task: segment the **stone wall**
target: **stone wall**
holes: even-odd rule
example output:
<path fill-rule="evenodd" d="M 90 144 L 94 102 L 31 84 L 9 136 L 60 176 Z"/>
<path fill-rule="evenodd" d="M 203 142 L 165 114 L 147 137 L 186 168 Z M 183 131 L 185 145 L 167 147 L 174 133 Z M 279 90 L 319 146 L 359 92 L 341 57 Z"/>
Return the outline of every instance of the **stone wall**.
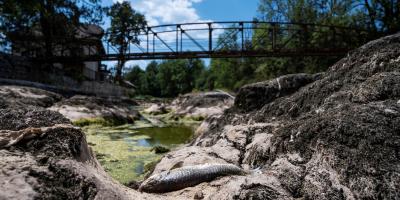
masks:
<path fill-rule="evenodd" d="M 40 66 L 36 66 L 27 59 L 23 57 L 17 56 L 12 56 L 5 54 L 0 53 L 0 78 L 15 79 L 28 80 L 35 81 L 40 78 L 39 77 L 43 79 L 44 74 L 40 75 Z"/>
<path fill-rule="evenodd" d="M 72 96 L 77 94 L 86 95 L 92 95 L 102 97 L 108 97 L 112 96 L 117 97 L 123 97 L 128 96 L 134 92 L 134 90 L 119 86 L 109 83 L 105 83 L 90 81 L 84 81 L 78 84 L 68 85 L 65 84 L 61 85 L 60 84 L 54 85 L 46 84 L 30 81 L 23 80 L 9 79 L 0 78 L 0 85 L 15 85 L 33 87 L 42 89 L 62 94 L 65 96 Z"/>
<path fill-rule="evenodd" d="M 0 53 L 0 84 L 18 85 L 35 87 L 60 93 L 67 95 L 80 94 L 102 96 L 128 96 L 129 94 L 134 92 L 134 90 L 112 84 L 107 82 L 85 81 L 80 82 L 66 76 L 61 73 L 44 71 L 40 65 L 36 65 L 24 57 L 16 56 L 12 56 Z"/>

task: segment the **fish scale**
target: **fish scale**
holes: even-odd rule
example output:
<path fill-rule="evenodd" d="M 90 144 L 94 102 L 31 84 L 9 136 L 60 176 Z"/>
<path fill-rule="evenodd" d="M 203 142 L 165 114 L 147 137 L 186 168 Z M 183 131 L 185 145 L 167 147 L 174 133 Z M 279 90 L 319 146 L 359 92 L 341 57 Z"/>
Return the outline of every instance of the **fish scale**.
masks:
<path fill-rule="evenodd" d="M 141 184 L 139 191 L 147 192 L 152 193 L 160 193 L 173 191 L 196 185 L 205 182 L 210 181 L 220 176 L 233 175 L 241 175 L 245 174 L 245 171 L 235 165 L 229 164 L 204 164 L 206 165 L 187 166 L 159 173 L 154 175 L 150 177 Z"/>

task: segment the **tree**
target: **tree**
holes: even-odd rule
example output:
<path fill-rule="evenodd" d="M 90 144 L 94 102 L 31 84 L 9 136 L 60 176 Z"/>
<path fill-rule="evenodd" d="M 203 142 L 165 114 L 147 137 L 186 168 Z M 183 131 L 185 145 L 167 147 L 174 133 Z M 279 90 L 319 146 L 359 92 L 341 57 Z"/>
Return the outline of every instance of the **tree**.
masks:
<path fill-rule="evenodd" d="M 100 0 L 2 0 L 0 3 L 0 28 L 1 34 L 8 41 L 14 37 L 24 38 L 29 40 L 36 39 L 43 41 L 46 56 L 51 57 L 53 52 L 54 46 L 63 42 L 64 41 L 75 37 L 77 29 L 81 24 L 86 23 L 99 24 L 102 19 L 102 12 L 103 10 L 100 4 Z M 38 32 L 42 33 L 40 39 L 33 33 Z"/>
<path fill-rule="evenodd" d="M 180 94 L 186 93 L 191 91 L 190 82 L 188 82 L 189 78 L 188 67 L 186 60 L 170 60 L 160 63 L 159 73 L 157 75 L 157 79 L 159 80 L 161 92 L 161 96 L 170 97 L 176 96 Z"/>
<path fill-rule="evenodd" d="M 231 90 L 235 90 L 244 84 L 249 82 L 253 77 L 254 67 L 252 63 L 254 59 L 250 58 L 219 58 L 215 59 L 212 59 L 210 69 L 209 76 L 210 76 L 208 80 L 214 84 L 207 88 L 213 89 L 214 87 L 218 88 L 222 88 Z M 237 41 L 238 41 L 238 37 L 237 32 L 233 29 L 228 29 L 218 37 L 218 42 L 221 51 L 239 50 L 240 46 Z M 246 44 L 249 41 L 245 41 Z"/>
<path fill-rule="evenodd" d="M 299 23 L 319 24 L 337 26 L 356 26 L 359 20 L 353 13 L 355 12 L 354 5 L 354 0 L 260 0 L 259 9 L 259 18 L 264 21 L 286 22 Z M 288 73 L 296 73 L 303 72 L 314 73 L 326 70 L 330 66 L 340 58 L 338 57 L 293 57 L 291 58 L 262 58 L 258 59 L 259 65 L 256 70 L 257 79 L 268 79 Z M 287 31 L 286 35 L 284 34 L 276 39 L 279 44 L 285 43 L 285 47 L 290 48 L 325 48 L 328 46 L 336 45 L 341 46 L 345 45 L 349 47 L 345 41 L 352 41 L 354 47 L 360 45 L 357 41 L 362 39 L 354 35 L 354 38 L 345 38 L 331 37 L 332 31 L 316 31 L 312 33 L 303 32 L 303 37 L 298 37 L 288 40 L 292 35 L 297 35 L 296 31 Z M 264 48 L 270 43 L 258 40 L 266 36 L 268 29 L 259 29 L 254 32 L 253 43 L 256 48 Z M 298 26 L 302 30 L 304 27 Z"/>
<path fill-rule="evenodd" d="M 206 71 L 203 61 L 199 59 L 189 59 L 185 60 L 170 60 L 161 62 L 160 64 L 154 61 L 149 63 L 145 71 L 141 70 L 139 67 L 135 67 L 130 70 L 124 78 L 130 81 L 136 85 L 140 94 L 149 95 L 159 97 L 173 97 L 185 93 L 190 92 L 198 86 L 208 85 L 204 81 L 208 78 L 201 75 Z M 204 80 L 199 80 L 200 76 Z"/>
<path fill-rule="evenodd" d="M 146 81 L 145 71 L 140 68 L 140 67 L 136 65 L 137 66 L 133 66 L 129 72 L 125 75 L 124 79 L 131 82 L 132 84 L 136 86 L 136 92 L 141 94 L 145 91 Z"/>
<path fill-rule="evenodd" d="M 360 11 L 364 13 L 368 17 L 363 18 L 366 19 L 366 23 L 371 30 L 383 32 L 389 34 L 393 34 L 400 31 L 400 0 L 358 0 L 357 3 L 359 9 L 360 7 Z"/>
<path fill-rule="evenodd" d="M 158 63 L 154 61 L 151 61 L 146 68 L 145 75 L 146 80 L 144 88 L 144 93 L 150 95 L 159 97 L 161 94 L 161 92 L 160 83 L 158 79 L 159 67 Z"/>
<path fill-rule="evenodd" d="M 116 73 L 115 78 L 116 82 L 121 83 L 122 79 L 122 70 L 125 64 L 126 60 L 125 56 L 128 49 L 130 43 L 139 44 L 140 42 L 138 35 L 141 31 L 147 25 L 145 18 L 142 14 L 138 13 L 131 7 L 129 2 L 125 1 L 121 3 L 118 2 L 111 6 L 107 13 L 111 20 L 111 26 L 108 30 L 108 39 L 111 44 L 115 46 L 118 50 L 118 62 L 116 68 Z"/>

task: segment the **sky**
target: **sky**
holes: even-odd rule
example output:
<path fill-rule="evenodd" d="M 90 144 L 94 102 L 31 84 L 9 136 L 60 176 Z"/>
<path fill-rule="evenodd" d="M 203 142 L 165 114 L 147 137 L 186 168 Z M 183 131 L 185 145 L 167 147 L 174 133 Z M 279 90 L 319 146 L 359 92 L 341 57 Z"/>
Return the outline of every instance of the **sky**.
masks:
<path fill-rule="evenodd" d="M 218 21 L 250 21 L 257 15 L 257 8 L 259 0 L 126 0 L 129 1 L 134 9 L 145 15 L 147 21 L 150 26 L 165 24 L 171 24 L 193 22 Z M 126 65 L 138 65 L 144 68 L 149 61 L 131 61 Z M 124 0 L 103 0 L 102 4 L 105 6 L 110 6 L 114 2 L 121 2 Z M 104 28 L 107 28 L 109 23 L 105 23 Z M 208 64 L 208 60 L 204 61 Z"/>

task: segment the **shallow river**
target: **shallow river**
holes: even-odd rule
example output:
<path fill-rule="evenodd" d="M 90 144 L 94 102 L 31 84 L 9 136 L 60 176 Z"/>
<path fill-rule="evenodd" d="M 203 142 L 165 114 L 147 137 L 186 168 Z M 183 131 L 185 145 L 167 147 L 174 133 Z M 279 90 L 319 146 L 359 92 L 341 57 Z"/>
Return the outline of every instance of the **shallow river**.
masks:
<path fill-rule="evenodd" d="M 127 183 L 133 180 L 138 180 L 142 179 L 146 170 L 157 161 L 161 158 L 163 154 L 155 154 L 152 148 L 157 145 L 161 145 L 170 149 L 175 148 L 189 141 L 193 134 L 195 127 L 183 126 L 177 126 L 158 128 L 160 127 L 142 128 L 136 128 L 130 125 L 126 125 L 117 127 L 105 127 L 97 125 L 93 125 L 84 128 L 87 138 L 89 144 L 95 152 L 97 158 L 108 173 L 115 179 L 123 183 Z"/>

